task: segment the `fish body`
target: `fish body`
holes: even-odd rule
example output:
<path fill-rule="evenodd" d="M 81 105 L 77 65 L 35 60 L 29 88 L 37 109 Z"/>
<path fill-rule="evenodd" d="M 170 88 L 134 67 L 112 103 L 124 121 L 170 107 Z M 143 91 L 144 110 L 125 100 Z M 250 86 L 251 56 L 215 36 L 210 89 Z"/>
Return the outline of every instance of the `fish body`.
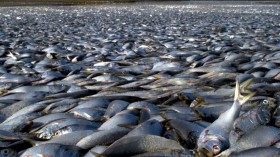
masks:
<path fill-rule="evenodd" d="M 19 156 L 22 157 L 37 156 L 40 154 L 45 156 L 60 157 L 79 157 L 82 155 L 79 148 L 74 146 L 65 145 L 50 143 L 46 143 L 48 144 L 43 144 L 38 146 L 32 147 L 28 149 Z"/>

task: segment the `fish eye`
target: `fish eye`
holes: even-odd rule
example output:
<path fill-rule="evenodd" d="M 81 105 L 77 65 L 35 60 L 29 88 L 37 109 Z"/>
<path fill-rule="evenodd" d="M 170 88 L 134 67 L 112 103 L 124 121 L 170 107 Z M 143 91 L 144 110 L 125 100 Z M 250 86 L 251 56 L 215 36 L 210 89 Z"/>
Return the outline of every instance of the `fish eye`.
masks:
<path fill-rule="evenodd" d="M 263 104 L 267 105 L 268 104 L 269 104 L 268 100 L 263 100 Z"/>
<path fill-rule="evenodd" d="M 55 131 L 55 136 L 59 136 L 60 134 L 60 132 L 58 130 L 56 133 Z"/>
<path fill-rule="evenodd" d="M 7 155 L 11 152 L 7 149 L 3 149 L 1 154 L 3 155 Z"/>
<path fill-rule="evenodd" d="M 214 145 L 213 148 L 213 154 L 215 155 L 219 153 L 220 151 L 220 147 L 218 145 Z"/>

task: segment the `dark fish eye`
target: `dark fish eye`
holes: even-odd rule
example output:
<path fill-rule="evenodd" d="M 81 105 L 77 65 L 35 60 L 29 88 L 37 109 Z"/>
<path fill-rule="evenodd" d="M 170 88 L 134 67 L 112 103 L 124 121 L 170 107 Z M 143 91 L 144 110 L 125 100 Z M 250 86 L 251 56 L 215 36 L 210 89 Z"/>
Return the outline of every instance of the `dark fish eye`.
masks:
<path fill-rule="evenodd" d="M 4 149 L 3 151 L 2 149 L 2 155 L 8 155 L 9 154 L 9 150 L 8 149 Z"/>
<path fill-rule="evenodd" d="M 60 134 L 58 130 L 56 133 L 55 131 L 55 136 L 59 136 Z"/>
<path fill-rule="evenodd" d="M 263 104 L 267 105 L 269 103 L 268 100 L 263 100 Z"/>

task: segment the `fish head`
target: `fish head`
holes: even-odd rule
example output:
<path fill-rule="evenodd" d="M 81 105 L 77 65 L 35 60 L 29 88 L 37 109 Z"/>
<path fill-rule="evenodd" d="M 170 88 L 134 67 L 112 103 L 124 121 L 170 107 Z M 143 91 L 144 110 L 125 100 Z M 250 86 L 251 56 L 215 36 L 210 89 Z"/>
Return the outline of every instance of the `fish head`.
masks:
<path fill-rule="evenodd" d="M 201 141 L 197 141 L 199 142 L 198 145 L 198 149 L 200 152 L 208 157 L 212 157 L 218 154 L 225 149 L 223 142 L 217 137 L 213 135 L 209 136 L 205 138 Z"/>

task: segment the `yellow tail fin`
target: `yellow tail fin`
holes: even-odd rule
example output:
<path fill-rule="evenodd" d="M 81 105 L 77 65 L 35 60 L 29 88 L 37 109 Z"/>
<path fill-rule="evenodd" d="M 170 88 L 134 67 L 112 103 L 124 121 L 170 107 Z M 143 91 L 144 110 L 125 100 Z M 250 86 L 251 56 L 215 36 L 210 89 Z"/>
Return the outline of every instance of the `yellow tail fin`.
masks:
<path fill-rule="evenodd" d="M 240 82 L 236 81 L 236 85 L 235 92 L 234 101 L 239 101 L 240 105 L 243 105 L 244 104 L 251 98 L 257 93 L 255 92 L 253 92 L 249 91 L 249 94 L 245 96 L 241 95 L 240 90 L 241 92 L 239 83 Z M 249 79 L 247 83 L 247 81 L 243 83 L 245 84 L 244 87 L 245 88 L 252 82 L 251 78 L 250 81 Z"/>

